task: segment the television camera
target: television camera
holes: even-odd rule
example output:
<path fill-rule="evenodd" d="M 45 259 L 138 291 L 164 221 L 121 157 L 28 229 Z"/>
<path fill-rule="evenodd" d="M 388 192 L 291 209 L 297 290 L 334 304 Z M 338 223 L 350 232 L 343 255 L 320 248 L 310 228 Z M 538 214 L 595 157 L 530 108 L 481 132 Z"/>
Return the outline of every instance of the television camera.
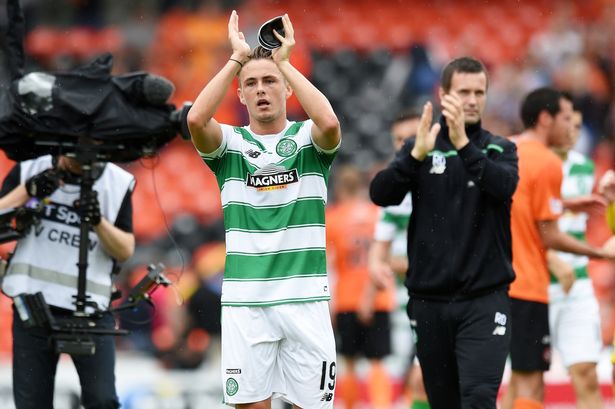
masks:
<path fill-rule="evenodd" d="M 6 34 L 7 67 L 12 80 L 8 88 L 0 88 L 0 147 L 11 160 L 22 161 L 45 155 L 65 155 L 78 160 L 82 171 L 79 180 L 81 200 L 92 191 L 97 165 L 101 162 L 129 162 L 153 154 L 179 134 L 185 139 L 189 138 L 186 117 L 191 104 L 187 103 L 178 108 L 168 102 L 174 90 L 173 84 L 165 78 L 145 72 L 137 72 L 120 75 L 111 74 L 113 59 L 111 54 L 105 53 L 90 63 L 69 71 L 23 73 L 24 61 L 23 43 L 24 21 L 18 0 L 8 0 L 6 4 L 9 25 Z M 73 316 L 58 318 L 53 316 L 42 294 L 23 294 L 13 299 L 22 322 L 28 325 L 45 327 L 50 330 L 57 351 L 75 354 L 94 354 L 94 345 L 90 338 L 92 334 L 125 335 L 125 330 L 97 328 L 96 319 L 102 312 L 86 293 L 90 221 L 85 216 L 80 221 L 77 293 L 74 297 L 75 312 Z M 22 207 L 0 211 L 0 243 L 19 239 L 37 222 L 46 203 L 32 200 Z M 130 292 L 127 300 L 119 309 L 129 308 L 144 300 L 148 301 L 151 293 L 161 286 L 168 286 L 171 282 L 163 275 L 164 265 L 152 266 L 143 280 Z"/>

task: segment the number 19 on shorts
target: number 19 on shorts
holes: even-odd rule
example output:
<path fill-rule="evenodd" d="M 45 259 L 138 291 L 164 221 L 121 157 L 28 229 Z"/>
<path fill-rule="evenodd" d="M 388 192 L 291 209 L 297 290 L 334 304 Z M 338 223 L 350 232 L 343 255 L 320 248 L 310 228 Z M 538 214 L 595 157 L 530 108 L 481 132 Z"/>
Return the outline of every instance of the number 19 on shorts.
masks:
<path fill-rule="evenodd" d="M 322 369 L 320 385 L 320 390 L 325 390 L 326 387 L 329 391 L 333 391 L 335 387 L 336 369 L 336 363 L 334 362 L 327 363 L 327 361 L 322 361 Z"/>

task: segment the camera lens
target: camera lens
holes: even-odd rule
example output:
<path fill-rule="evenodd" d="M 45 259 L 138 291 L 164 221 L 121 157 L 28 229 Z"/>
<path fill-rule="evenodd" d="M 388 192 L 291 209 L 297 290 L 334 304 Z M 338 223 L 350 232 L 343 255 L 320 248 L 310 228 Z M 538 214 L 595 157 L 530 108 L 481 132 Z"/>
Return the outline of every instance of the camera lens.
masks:
<path fill-rule="evenodd" d="M 258 32 L 258 40 L 260 45 L 264 48 L 271 50 L 277 48 L 281 47 L 281 42 L 277 38 L 273 32 L 273 30 L 277 31 L 281 36 L 285 35 L 282 19 L 282 15 L 266 21 L 260 28 Z"/>

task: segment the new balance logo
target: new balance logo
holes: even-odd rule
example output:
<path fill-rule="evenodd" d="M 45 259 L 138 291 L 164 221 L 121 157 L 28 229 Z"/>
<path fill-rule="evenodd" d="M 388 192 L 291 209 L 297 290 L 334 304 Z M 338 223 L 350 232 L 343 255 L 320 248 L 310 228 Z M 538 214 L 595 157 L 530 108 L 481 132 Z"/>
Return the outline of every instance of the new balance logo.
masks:
<path fill-rule="evenodd" d="M 506 327 L 505 326 L 507 321 L 507 317 L 506 314 L 503 314 L 499 312 L 495 312 L 494 322 L 499 325 L 497 325 L 493 331 L 493 335 L 498 335 L 502 336 L 505 335 L 506 331 Z"/>
<path fill-rule="evenodd" d="M 493 335 L 495 335 L 504 336 L 506 332 L 506 327 L 504 326 L 496 326 L 492 334 Z"/>
<path fill-rule="evenodd" d="M 323 397 L 319 400 L 323 402 L 325 402 L 323 401 L 330 402 L 333 398 L 333 393 L 324 393 Z"/>
<path fill-rule="evenodd" d="M 262 152 L 254 151 L 251 149 L 245 152 L 245 153 L 252 158 L 257 158 L 261 153 Z"/>

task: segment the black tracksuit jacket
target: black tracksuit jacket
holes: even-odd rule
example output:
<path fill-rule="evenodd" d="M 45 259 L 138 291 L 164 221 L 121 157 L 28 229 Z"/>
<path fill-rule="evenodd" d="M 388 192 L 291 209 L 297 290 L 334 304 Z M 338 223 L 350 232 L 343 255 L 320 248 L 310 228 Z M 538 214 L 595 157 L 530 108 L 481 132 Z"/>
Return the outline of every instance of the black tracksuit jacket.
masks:
<path fill-rule="evenodd" d="M 466 131 L 470 142 L 457 152 L 449 138 L 446 123 L 443 117 L 439 120 L 442 127 L 433 149 L 423 161 L 415 160 L 410 153 L 414 145 L 414 137 L 407 141 L 392 163 L 376 175 L 370 186 L 370 195 L 373 202 L 381 207 L 399 204 L 409 190 L 412 195 L 413 210 L 408 227 L 408 245 L 409 267 L 405 283 L 412 298 L 446 301 L 469 299 L 498 290 L 506 290 L 515 277 L 512 267 L 510 216 L 512 198 L 518 182 L 518 161 L 515 144 L 501 137 L 492 135 L 478 124 L 467 126 Z"/>

